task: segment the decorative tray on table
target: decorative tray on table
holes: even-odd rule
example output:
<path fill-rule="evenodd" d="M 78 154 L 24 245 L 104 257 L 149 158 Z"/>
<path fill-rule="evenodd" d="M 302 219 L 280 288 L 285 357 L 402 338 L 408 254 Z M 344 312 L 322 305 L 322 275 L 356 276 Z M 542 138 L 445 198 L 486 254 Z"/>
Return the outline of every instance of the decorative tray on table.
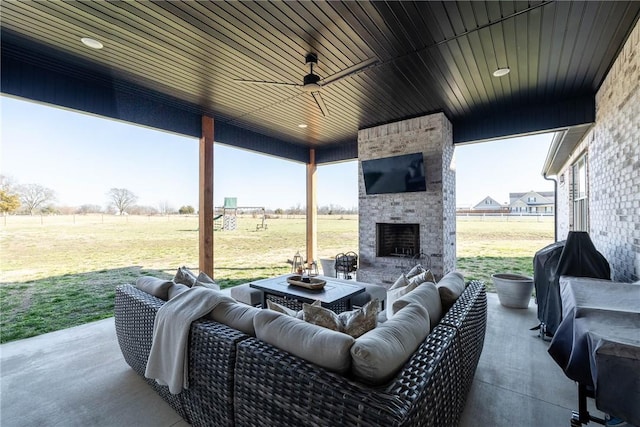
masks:
<path fill-rule="evenodd" d="M 303 277 L 299 275 L 295 275 L 287 278 L 287 282 L 292 285 L 303 287 L 309 289 L 321 289 L 326 285 L 326 281 L 312 277 L 308 278 L 309 282 L 303 281 Z"/>

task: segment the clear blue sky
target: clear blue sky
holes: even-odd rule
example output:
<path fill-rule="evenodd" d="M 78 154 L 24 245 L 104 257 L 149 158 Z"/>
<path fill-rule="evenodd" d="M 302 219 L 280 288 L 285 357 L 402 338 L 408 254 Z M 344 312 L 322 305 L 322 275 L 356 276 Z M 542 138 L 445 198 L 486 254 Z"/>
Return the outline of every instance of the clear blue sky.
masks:
<path fill-rule="evenodd" d="M 139 197 L 138 204 L 158 207 L 159 203 L 167 201 L 176 209 L 184 205 L 198 206 L 198 140 L 52 107 L 2 96 L 0 100 L 1 116 L 1 130 L 0 173 L 11 177 L 19 184 L 40 184 L 55 190 L 58 205 L 75 206 L 88 203 L 106 206 L 108 189 L 115 187 L 129 189 Z M 456 147 L 457 205 L 473 205 L 488 195 L 500 202 L 508 202 L 508 192 L 553 190 L 552 184 L 542 178 L 540 174 L 550 141 L 550 134 Z M 221 207 L 224 197 L 237 197 L 239 206 L 263 206 L 274 209 L 305 205 L 305 168 L 303 164 L 236 149 L 215 143 L 214 204 Z M 351 161 L 318 167 L 318 205 L 323 206 L 331 204 L 350 208 L 358 205 L 357 162 Z"/>

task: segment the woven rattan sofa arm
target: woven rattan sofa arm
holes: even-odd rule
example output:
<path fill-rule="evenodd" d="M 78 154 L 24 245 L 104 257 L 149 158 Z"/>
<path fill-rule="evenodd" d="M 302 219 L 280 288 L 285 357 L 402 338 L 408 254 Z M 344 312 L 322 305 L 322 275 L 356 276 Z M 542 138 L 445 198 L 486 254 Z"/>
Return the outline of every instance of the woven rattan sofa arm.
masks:
<path fill-rule="evenodd" d="M 478 281 L 472 281 L 468 285 L 462 295 L 441 321 L 440 325 L 447 325 L 455 328 L 458 332 L 456 336 L 460 346 L 464 350 L 461 354 L 461 359 L 459 363 L 463 371 L 460 380 L 462 389 L 460 407 L 463 408 L 468 393 L 471 387 L 475 373 L 483 347 L 486 330 L 487 316 L 487 300 L 485 287 L 483 283 Z"/>
<path fill-rule="evenodd" d="M 462 294 L 455 303 L 443 317 L 439 323 L 458 328 L 465 322 L 470 314 L 474 316 L 478 314 L 484 314 L 486 318 L 487 303 L 486 305 L 486 292 L 485 285 L 479 281 L 470 281 Z"/>
<path fill-rule="evenodd" d="M 189 388 L 176 395 L 169 394 L 168 387 L 159 385 L 153 380 L 145 379 L 179 414 L 193 426 L 234 426 L 233 384 L 235 373 L 236 349 L 239 342 L 250 337 L 228 326 L 205 318 L 192 323 L 189 338 Z M 123 285 L 116 288 L 115 319 L 117 336 L 125 361 L 143 377 L 151 346 L 155 316 L 158 310 L 165 302 L 130 285 Z"/>
<path fill-rule="evenodd" d="M 136 288 L 131 284 L 117 286 L 116 291 L 114 311 L 115 315 L 115 324 L 117 339 L 126 362 L 139 374 L 144 376 L 148 356 L 151 348 L 154 322 L 157 311 L 164 303 L 164 301 Z"/>

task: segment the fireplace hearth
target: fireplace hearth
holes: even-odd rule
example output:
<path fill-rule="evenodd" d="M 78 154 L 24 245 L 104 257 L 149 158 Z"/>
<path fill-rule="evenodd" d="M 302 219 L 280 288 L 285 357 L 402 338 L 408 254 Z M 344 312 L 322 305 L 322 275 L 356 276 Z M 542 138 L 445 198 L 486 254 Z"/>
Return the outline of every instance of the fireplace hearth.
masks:
<path fill-rule="evenodd" d="M 376 256 L 381 257 L 391 257 L 410 258 L 420 253 L 420 228 L 419 224 L 406 224 L 384 223 L 376 223 Z"/>

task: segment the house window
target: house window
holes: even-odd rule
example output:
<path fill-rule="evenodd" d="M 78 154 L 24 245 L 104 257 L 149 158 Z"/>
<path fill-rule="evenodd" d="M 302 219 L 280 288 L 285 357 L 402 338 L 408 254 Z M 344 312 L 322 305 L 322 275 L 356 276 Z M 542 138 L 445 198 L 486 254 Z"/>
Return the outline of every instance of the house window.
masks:
<path fill-rule="evenodd" d="M 588 231 L 588 201 L 587 166 L 587 155 L 585 154 L 578 159 L 576 163 L 572 166 L 573 196 L 573 218 L 574 222 L 573 229 L 575 231 Z"/>

